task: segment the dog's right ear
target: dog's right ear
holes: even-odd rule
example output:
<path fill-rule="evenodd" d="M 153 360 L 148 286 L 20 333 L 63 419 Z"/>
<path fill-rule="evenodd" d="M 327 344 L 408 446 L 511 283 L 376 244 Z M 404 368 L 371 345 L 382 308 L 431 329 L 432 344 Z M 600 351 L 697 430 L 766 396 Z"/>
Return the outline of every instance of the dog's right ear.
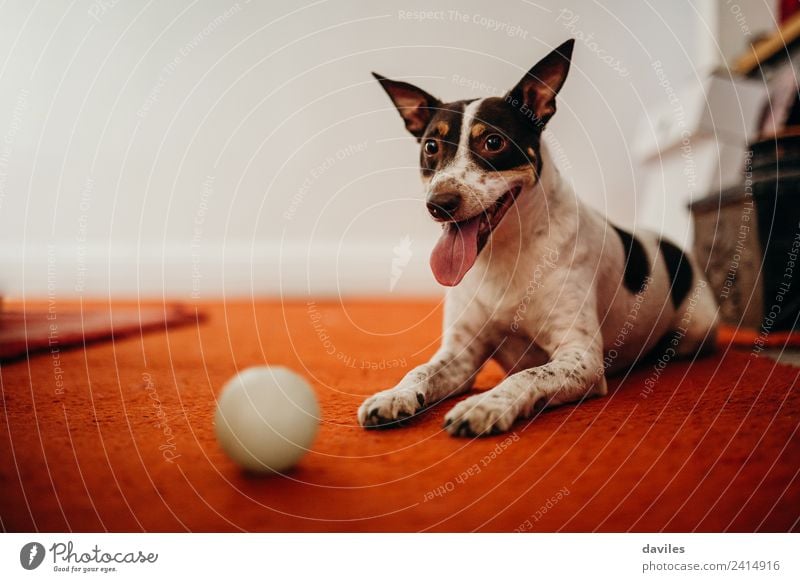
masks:
<path fill-rule="evenodd" d="M 391 80 L 373 72 L 373 75 L 387 93 L 398 110 L 405 123 L 406 128 L 416 139 L 420 141 L 431 119 L 441 104 L 439 100 L 414 85 L 404 82 Z"/>

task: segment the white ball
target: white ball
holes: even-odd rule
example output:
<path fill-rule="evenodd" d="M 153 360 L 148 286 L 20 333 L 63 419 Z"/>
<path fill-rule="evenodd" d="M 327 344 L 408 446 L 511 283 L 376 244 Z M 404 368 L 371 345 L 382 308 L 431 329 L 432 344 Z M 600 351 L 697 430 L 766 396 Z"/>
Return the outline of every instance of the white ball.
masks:
<path fill-rule="evenodd" d="M 293 466 L 310 447 L 318 429 L 319 409 L 315 395 L 304 378 L 285 368 L 264 366 L 246 369 L 227 382 L 220 395 L 215 418 L 215 429 L 217 438 L 222 448 L 231 459 L 246 469 L 259 472 L 282 472 Z"/>

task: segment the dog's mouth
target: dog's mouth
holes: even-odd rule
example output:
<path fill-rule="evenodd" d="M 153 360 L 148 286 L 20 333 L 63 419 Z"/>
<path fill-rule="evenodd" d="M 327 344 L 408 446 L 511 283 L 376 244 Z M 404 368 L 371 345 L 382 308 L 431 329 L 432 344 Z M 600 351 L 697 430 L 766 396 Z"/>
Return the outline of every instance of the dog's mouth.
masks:
<path fill-rule="evenodd" d="M 474 264 L 477 257 L 488 241 L 492 232 L 499 224 L 522 190 L 522 186 L 515 186 L 499 197 L 495 203 L 469 219 L 444 223 L 443 227 L 444 231 L 431 254 L 430 264 L 436 280 L 441 284 L 447 286 L 456 286 Z"/>

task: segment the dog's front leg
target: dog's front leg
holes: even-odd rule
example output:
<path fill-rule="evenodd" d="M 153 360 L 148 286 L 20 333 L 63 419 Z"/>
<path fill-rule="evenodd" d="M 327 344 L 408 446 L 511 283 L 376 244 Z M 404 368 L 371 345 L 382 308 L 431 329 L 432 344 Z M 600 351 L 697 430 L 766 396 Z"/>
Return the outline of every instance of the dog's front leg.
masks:
<path fill-rule="evenodd" d="M 363 427 L 372 428 L 397 426 L 400 422 L 443 399 L 462 393 L 472 387 L 475 376 L 487 359 L 487 351 L 485 343 L 479 340 L 473 332 L 457 324 L 447 332 L 441 347 L 430 361 L 411 370 L 394 388 L 377 393 L 364 401 L 358 411 L 358 420 Z"/>
<path fill-rule="evenodd" d="M 517 419 L 528 417 L 535 411 L 544 407 L 577 401 L 592 395 L 606 395 L 607 387 L 604 374 L 602 338 L 594 315 L 590 312 L 570 322 L 562 322 L 570 326 L 563 331 L 552 334 L 551 345 L 541 345 L 551 356 L 547 364 L 518 372 L 509 376 L 493 389 L 471 397 L 457 404 L 445 417 L 445 429 L 451 434 L 457 436 L 474 436 L 506 432 Z"/>

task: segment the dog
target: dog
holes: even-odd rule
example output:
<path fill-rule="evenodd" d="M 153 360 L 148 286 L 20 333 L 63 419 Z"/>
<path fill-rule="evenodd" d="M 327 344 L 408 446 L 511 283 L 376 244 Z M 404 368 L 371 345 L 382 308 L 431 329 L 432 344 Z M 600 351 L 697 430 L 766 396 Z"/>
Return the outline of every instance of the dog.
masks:
<path fill-rule="evenodd" d="M 687 357 L 713 347 L 717 324 L 717 305 L 704 274 L 691 257 L 677 246 L 655 233 L 623 230 L 580 202 L 569 183 L 561 176 L 542 134 L 556 110 L 556 98 L 567 77 L 575 40 L 568 40 L 539 61 L 506 96 L 444 103 L 414 85 L 373 74 L 394 103 L 408 130 L 421 145 L 420 166 L 428 213 L 444 230 L 431 255 L 430 264 L 437 282 L 447 287 L 442 345 L 430 361 L 411 370 L 398 385 L 367 398 L 357 411 L 360 424 L 368 429 L 396 426 L 440 401 L 470 391 L 476 375 L 487 360 L 493 357 L 508 374 L 496 387 L 460 401 L 445 416 L 444 429 L 453 436 L 484 436 L 508 431 L 517 420 L 531 417 L 542 409 L 607 394 L 606 376 L 630 366 L 661 345 L 665 357 Z"/>

